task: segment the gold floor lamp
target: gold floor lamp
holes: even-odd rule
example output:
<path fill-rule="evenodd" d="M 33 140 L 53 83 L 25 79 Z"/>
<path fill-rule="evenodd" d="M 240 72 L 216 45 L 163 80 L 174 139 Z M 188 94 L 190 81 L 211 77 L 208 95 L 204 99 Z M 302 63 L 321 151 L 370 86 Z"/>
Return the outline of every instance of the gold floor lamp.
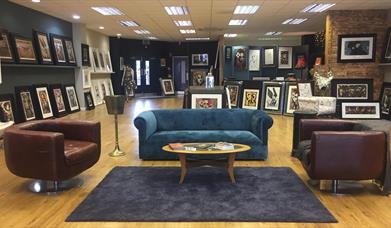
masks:
<path fill-rule="evenodd" d="M 121 151 L 119 146 L 118 131 L 118 115 L 124 113 L 124 111 L 125 97 L 120 95 L 114 95 L 112 96 L 105 96 L 104 100 L 105 100 L 107 110 L 109 115 L 114 115 L 115 119 L 115 147 L 114 149 L 109 155 L 113 157 L 116 157 L 125 155 L 125 152 Z"/>

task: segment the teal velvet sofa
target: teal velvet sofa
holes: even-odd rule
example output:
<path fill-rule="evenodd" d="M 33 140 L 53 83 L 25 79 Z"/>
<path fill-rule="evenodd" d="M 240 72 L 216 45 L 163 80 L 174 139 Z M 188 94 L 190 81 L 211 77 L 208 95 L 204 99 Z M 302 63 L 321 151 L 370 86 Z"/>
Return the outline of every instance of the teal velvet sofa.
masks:
<path fill-rule="evenodd" d="M 264 112 L 259 110 L 233 109 L 175 109 L 173 110 L 155 110 L 142 112 L 135 118 L 134 123 L 139 132 L 139 158 L 145 160 L 174 160 L 179 158 L 176 154 L 166 152 L 161 149 L 164 145 L 171 143 L 186 142 L 226 142 L 246 144 L 252 147 L 250 151 L 237 154 L 237 159 L 242 160 L 266 160 L 268 156 L 268 129 L 272 127 L 273 122 L 272 118 Z M 219 155 L 210 155 L 199 157 L 193 154 L 194 158 L 219 158 Z"/>

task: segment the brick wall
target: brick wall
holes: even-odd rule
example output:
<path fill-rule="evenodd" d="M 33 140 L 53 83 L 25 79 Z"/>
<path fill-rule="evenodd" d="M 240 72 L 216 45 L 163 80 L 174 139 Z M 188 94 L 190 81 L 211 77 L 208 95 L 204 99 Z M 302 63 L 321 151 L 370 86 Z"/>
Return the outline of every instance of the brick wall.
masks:
<path fill-rule="evenodd" d="M 387 10 L 370 10 L 348 11 L 329 11 L 326 21 L 325 65 L 315 67 L 315 69 L 323 75 L 326 73 L 329 68 L 334 72 L 334 78 L 373 78 L 374 82 L 374 99 L 379 98 L 380 91 L 384 78 L 383 68 L 378 66 L 381 60 L 386 30 L 387 30 L 387 20 L 388 14 Z M 347 34 L 369 34 L 372 33 L 377 33 L 376 46 L 376 62 L 360 63 L 337 63 L 338 45 L 338 35 Z"/>

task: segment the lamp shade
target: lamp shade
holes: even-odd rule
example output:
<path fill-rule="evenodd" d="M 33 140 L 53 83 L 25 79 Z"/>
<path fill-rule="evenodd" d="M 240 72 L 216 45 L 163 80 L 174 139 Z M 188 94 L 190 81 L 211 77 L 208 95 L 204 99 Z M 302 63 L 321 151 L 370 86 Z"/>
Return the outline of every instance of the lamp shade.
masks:
<path fill-rule="evenodd" d="M 115 95 L 113 96 L 105 96 L 104 98 L 106 105 L 106 109 L 107 107 L 108 114 L 114 115 L 115 114 L 123 114 L 124 112 L 125 96 L 119 95 Z"/>

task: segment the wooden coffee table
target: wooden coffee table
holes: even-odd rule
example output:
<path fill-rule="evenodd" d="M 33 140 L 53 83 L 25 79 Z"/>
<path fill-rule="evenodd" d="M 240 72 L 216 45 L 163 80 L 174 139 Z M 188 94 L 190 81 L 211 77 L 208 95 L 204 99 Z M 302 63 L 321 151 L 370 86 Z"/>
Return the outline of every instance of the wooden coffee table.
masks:
<path fill-rule="evenodd" d="M 251 149 L 251 147 L 247 145 L 239 144 L 234 144 L 234 150 L 220 150 L 214 149 L 194 150 L 196 151 L 190 150 L 174 150 L 168 145 L 164 146 L 162 149 L 167 152 L 171 153 L 175 153 L 179 155 L 180 162 L 181 166 L 181 171 L 180 184 L 182 184 L 186 175 L 188 169 L 193 167 L 208 166 L 215 166 L 228 168 L 227 169 L 230 179 L 232 183 L 235 183 L 235 179 L 233 169 L 234 167 L 235 157 L 237 153 L 245 152 Z M 205 155 L 209 155 L 213 154 L 215 155 L 219 154 L 223 154 L 227 155 L 227 160 L 195 160 L 189 161 L 186 159 L 187 155 L 191 155 L 192 154 Z M 186 147 L 190 147 L 200 143 L 181 143 Z M 212 143 L 204 143 L 207 144 L 214 144 Z"/>

